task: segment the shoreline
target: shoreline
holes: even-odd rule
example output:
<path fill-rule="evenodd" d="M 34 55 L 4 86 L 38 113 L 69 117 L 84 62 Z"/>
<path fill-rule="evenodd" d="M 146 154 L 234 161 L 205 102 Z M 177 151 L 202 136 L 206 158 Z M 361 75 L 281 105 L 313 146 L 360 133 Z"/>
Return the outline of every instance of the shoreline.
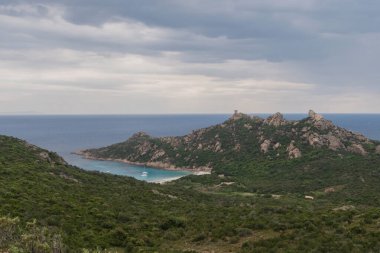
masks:
<path fill-rule="evenodd" d="M 202 175 L 211 174 L 212 168 L 204 166 L 202 167 L 191 168 L 187 167 L 177 167 L 171 164 L 159 162 L 150 162 L 146 163 L 136 162 L 130 161 L 126 159 L 120 159 L 102 158 L 96 157 L 89 154 L 81 150 L 74 152 L 71 153 L 80 156 L 85 159 L 92 160 L 104 161 L 108 161 L 119 162 L 137 166 L 144 167 L 148 167 L 156 169 L 172 171 L 184 171 L 191 172 L 191 174 L 196 175 Z M 179 177 L 178 178 L 170 180 L 170 181 L 178 179 Z M 157 182 L 160 181 L 159 179 Z"/>
<path fill-rule="evenodd" d="M 165 184 L 169 182 L 174 181 L 183 177 L 186 176 L 186 175 L 182 176 L 174 177 L 171 178 L 161 179 L 153 181 L 148 181 L 148 183 L 163 184 Z"/>

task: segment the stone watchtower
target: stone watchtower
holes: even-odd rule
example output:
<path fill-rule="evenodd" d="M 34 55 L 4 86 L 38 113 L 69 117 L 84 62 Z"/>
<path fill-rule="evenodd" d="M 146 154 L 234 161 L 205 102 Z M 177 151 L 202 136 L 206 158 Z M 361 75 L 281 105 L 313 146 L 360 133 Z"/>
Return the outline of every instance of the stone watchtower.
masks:
<path fill-rule="evenodd" d="M 234 110 L 234 113 L 231 118 L 232 120 L 236 120 L 241 118 L 243 114 L 238 112 L 238 110 Z"/>

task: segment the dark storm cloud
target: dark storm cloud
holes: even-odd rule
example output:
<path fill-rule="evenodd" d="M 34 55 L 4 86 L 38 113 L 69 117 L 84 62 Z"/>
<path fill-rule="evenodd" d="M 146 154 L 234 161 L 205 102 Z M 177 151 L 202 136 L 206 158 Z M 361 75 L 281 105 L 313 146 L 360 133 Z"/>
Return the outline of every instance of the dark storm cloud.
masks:
<path fill-rule="evenodd" d="M 342 44 L 343 39 L 332 36 L 325 36 L 325 34 L 345 35 L 350 34 L 377 33 L 380 29 L 380 2 L 372 0 L 359 1 L 351 0 L 325 0 L 321 1 L 301 0 L 279 1 L 270 0 L 262 1 L 241 0 L 235 1 L 217 0 L 176 1 L 172 0 L 151 1 L 131 0 L 126 1 L 80 0 L 66 0 L 54 2 L 62 5 L 66 8 L 64 19 L 75 24 L 101 26 L 106 23 L 122 19 L 134 20 L 152 27 L 167 28 L 208 38 L 208 41 L 181 36 L 163 41 L 141 48 L 137 45 L 131 45 L 120 43 L 113 43 L 109 45 L 103 41 L 93 46 L 99 49 L 106 48 L 110 50 L 136 50 L 140 53 L 169 50 L 191 52 L 197 53 L 188 57 L 193 60 L 205 61 L 208 57 L 210 61 L 230 59 L 265 59 L 271 61 L 322 59 L 334 53 Z M 74 41 L 63 38 L 58 38 L 62 43 L 84 45 L 83 41 L 78 40 Z M 33 1 L 37 3 L 50 4 L 55 1 Z M 217 38 L 225 38 L 229 41 L 221 40 Z M 40 7 L 42 13 L 44 7 Z"/>
<path fill-rule="evenodd" d="M 111 1 L 91 0 L 84 1 L 64 0 L 70 11 L 66 17 L 73 22 L 100 24 L 114 17 L 127 17 L 142 21 L 147 24 L 176 28 L 188 29 L 212 36 L 219 36 L 224 35 L 229 37 L 242 38 L 263 37 L 302 36 L 299 31 L 289 26 L 284 20 L 289 19 L 307 18 L 321 23 L 323 30 L 337 33 L 368 32 L 379 31 L 379 11 L 380 3 L 375 0 L 332 0 L 312 1 L 308 0 L 288 1 L 252 1 L 248 0 L 228 1 L 224 0 L 182 1 L 173 0 L 153 1 L 130 0 L 126 1 Z"/>

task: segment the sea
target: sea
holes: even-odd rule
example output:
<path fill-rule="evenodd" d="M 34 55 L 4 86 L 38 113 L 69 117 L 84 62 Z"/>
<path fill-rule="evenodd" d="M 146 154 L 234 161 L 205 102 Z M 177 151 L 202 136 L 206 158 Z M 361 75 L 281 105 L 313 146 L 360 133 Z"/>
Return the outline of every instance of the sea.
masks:
<path fill-rule="evenodd" d="M 189 171 L 171 171 L 142 166 L 136 166 L 120 162 L 88 160 L 72 153 L 82 149 L 102 147 L 127 140 L 133 134 L 139 131 L 143 131 L 153 136 L 181 136 L 199 128 L 206 127 L 220 123 L 228 119 L 232 115 L 222 114 L 216 114 L 210 115 L 200 114 L 198 115 L 27 115 L 8 115 L 0 116 L 0 134 L 19 138 L 41 147 L 57 153 L 69 163 L 85 170 L 96 171 L 131 177 L 150 182 L 161 182 L 171 180 L 188 175 Z M 371 139 L 380 140 L 380 114 L 324 114 L 325 118 L 331 120 L 337 125 L 363 134 Z M 284 114 L 285 119 L 294 120 L 305 118 L 306 114 Z M 266 117 L 270 114 L 253 114 L 262 117 Z"/>

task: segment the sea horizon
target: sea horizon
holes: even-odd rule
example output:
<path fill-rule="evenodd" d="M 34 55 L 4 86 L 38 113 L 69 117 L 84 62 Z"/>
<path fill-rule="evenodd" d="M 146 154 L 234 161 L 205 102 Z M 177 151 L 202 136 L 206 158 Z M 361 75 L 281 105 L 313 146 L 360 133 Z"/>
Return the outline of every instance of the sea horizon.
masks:
<path fill-rule="evenodd" d="M 113 113 L 101 114 L 93 114 L 89 113 L 77 114 L 45 114 L 41 113 L 31 114 L 18 114 L 16 113 L 12 114 L 0 113 L 0 117 L 7 116 L 170 116 L 203 115 L 232 115 L 234 112 L 226 112 L 224 113 L 119 113 L 111 114 Z M 319 114 L 324 115 L 362 115 L 380 115 L 380 112 L 335 112 L 318 112 Z M 272 115 L 278 112 L 261 112 L 259 113 L 255 112 L 251 112 L 237 111 L 249 115 Z M 286 115 L 308 115 L 308 112 L 280 112 L 281 114 Z"/>
<path fill-rule="evenodd" d="M 190 174 L 186 171 L 170 171 L 149 167 L 144 167 L 111 161 L 101 161 L 84 159 L 72 153 L 79 150 L 106 146 L 127 140 L 133 133 L 143 131 L 155 137 L 172 136 L 181 136 L 197 129 L 221 123 L 229 118 L 233 113 L 227 114 L 156 114 L 150 115 L 144 114 L 122 115 L 97 115 L 93 114 L 81 115 L 0 115 L 0 134 L 10 135 L 27 141 L 59 154 L 70 164 L 86 170 L 97 171 L 119 175 L 129 176 L 151 182 L 172 179 Z M 350 114 L 336 113 L 323 114 L 326 118 L 333 121 L 336 125 L 365 135 L 371 139 L 380 140 L 380 114 L 362 114 L 354 113 Z M 307 113 L 283 113 L 284 117 L 289 120 L 298 120 L 306 117 Z M 273 113 L 246 113 L 265 118 Z M 148 176 L 143 175 L 143 172 L 148 172 Z"/>

